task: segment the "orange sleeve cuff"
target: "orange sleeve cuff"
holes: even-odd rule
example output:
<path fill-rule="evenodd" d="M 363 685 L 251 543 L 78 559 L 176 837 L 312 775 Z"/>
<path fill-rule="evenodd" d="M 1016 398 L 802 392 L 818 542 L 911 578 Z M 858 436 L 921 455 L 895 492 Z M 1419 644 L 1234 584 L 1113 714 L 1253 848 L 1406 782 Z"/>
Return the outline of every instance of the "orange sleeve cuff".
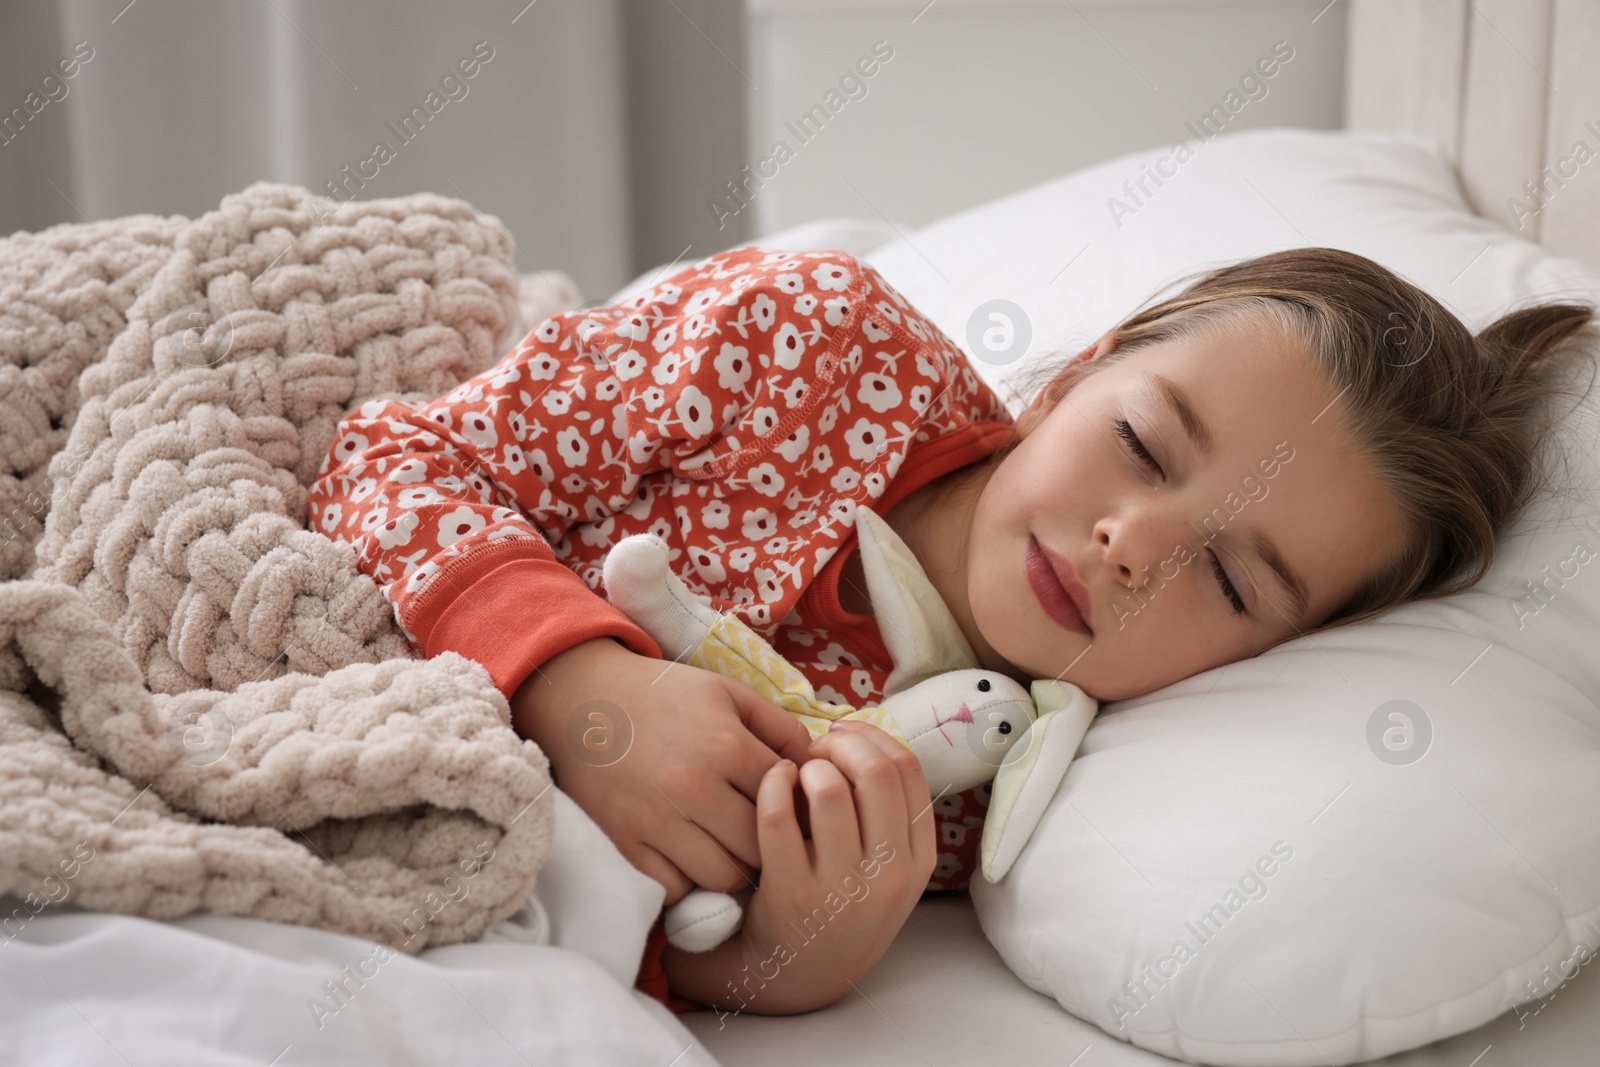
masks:
<path fill-rule="evenodd" d="M 436 575 L 424 593 L 414 603 L 406 629 L 416 635 L 418 647 L 427 658 L 449 649 L 484 665 L 508 702 L 537 665 L 590 638 L 612 636 L 636 654 L 662 659 L 660 648 L 647 632 L 593 590 L 575 573 L 552 558 L 544 558 L 508 538 L 474 547 Z"/>

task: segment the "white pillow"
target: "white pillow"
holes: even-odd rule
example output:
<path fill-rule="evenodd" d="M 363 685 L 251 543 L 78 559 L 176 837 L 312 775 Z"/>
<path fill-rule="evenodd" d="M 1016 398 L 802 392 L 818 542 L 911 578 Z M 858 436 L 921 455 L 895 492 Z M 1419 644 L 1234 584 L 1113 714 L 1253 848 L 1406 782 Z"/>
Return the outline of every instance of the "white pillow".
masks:
<path fill-rule="evenodd" d="M 1367 1061 L 1475 1027 L 1571 977 L 1600 947 L 1600 569 L 1600 466 L 1593 456 L 1600 388 L 1564 430 L 1579 485 L 1566 511 L 1542 497 L 1508 540 L 1486 581 L 1450 601 L 1408 604 L 1377 621 L 1310 636 L 1102 710 L 1023 854 L 999 885 L 974 877 L 970 891 L 986 934 L 1022 981 L 1115 1036 L 1169 1056 L 1215 1064 L 1323 1064 Z M 895 237 L 862 257 L 963 347 L 975 308 L 1004 298 L 1025 309 L 1034 340 L 1023 360 L 1003 367 L 973 359 L 983 377 L 1002 391 L 1023 361 L 1084 347 L 1179 274 L 1286 247 L 1329 244 L 1371 257 L 1438 297 L 1476 331 L 1524 297 L 1600 300 L 1600 275 L 1472 215 L 1438 146 L 1410 135 L 1265 129 L 1209 141 L 1119 224 L 1107 202 L 1170 151 L 1164 148 L 1118 158 Z M 1522 583 L 1565 574 L 1541 603 Z"/>

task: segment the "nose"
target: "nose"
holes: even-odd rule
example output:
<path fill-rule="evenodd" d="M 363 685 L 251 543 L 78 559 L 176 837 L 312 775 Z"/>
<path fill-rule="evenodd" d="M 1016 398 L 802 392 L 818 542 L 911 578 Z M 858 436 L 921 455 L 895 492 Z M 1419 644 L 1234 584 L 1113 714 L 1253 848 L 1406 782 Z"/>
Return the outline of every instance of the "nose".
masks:
<path fill-rule="evenodd" d="M 1180 542 L 1188 544 L 1188 527 L 1169 521 L 1150 507 L 1138 507 L 1120 516 L 1103 518 L 1094 527 L 1094 538 L 1102 553 L 1105 564 L 1114 580 L 1128 589 L 1135 589 L 1147 579 L 1152 568 L 1164 551 L 1170 551 Z"/>

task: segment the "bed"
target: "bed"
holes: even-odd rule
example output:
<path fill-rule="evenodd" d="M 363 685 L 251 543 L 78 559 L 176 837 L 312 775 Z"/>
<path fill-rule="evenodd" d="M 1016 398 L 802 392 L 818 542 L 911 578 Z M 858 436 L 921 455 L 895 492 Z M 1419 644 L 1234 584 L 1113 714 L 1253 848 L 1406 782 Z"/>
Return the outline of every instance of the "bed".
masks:
<path fill-rule="evenodd" d="M 44 1065 L 137 1062 L 228 1064 L 440 1063 L 711 1064 L 1018 1062 L 1114 1067 L 1170 1062 L 1071 1013 L 1017 976 L 964 895 L 923 899 L 888 953 L 856 993 L 821 1011 L 794 1017 L 671 1012 L 630 988 L 645 935 L 661 890 L 627 864 L 576 806 L 558 796 L 556 845 L 528 905 L 477 941 L 393 959 L 342 1003 L 328 1000 L 324 985 L 372 950 L 356 938 L 249 919 L 202 916 L 166 923 L 59 907 L 9 929 L 0 949 L 0 1062 Z M 1123 232 L 1103 204 L 1122 181 L 1168 154 L 1168 145 L 1134 153 L 918 229 L 881 218 L 822 219 L 754 242 L 792 250 L 839 249 L 862 257 L 959 340 L 972 308 L 994 294 L 994 259 L 1025 260 L 1037 279 L 1024 305 L 1055 299 L 1052 314 L 1036 314 L 1033 352 L 1086 343 L 1147 294 L 1144 280 L 1268 248 L 1328 243 L 1373 255 L 1442 297 L 1476 309 L 1493 302 L 1499 289 L 1600 299 L 1600 185 L 1584 173 L 1535 201 L 1521 188 L 1584 133 L 1581 110 L 1600 88 L 1589 57 L 1600 40 L 1600 17 L 1574 3 L 1446 0 L 1357 0 L 1351 20 L 1349 132 L 1260 131 L 1217 138 Z M 1573 1064 L 1591 1062 L 1600 1040 L 1600 984 L 1583 972 L 1554 991 L 1471 1027 L 1434 1021 L 1449 1037 L 1380 1058 L 1334 1054 L 1317 1061 L 1408 1065 Z M 1003 392 L 1015 367 L 979 363 L 979 373 Z M 1516 48 L 1495 26 L 1516 16 L 1516 41 L 1542 40 L 1544 52 Z M 610 297 L 619 300 L 660 278 L 665 263 Z"/>

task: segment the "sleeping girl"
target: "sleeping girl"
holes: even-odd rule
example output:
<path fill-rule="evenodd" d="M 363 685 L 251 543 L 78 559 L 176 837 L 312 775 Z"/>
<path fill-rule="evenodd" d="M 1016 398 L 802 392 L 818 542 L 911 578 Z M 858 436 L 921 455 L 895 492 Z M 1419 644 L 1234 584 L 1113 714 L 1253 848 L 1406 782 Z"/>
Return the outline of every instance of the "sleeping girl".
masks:
<path fill-rule="evenodd" d="M 840 251 L 792 253 L 745 246 L 690 264 L 631 300 L 551 316 L 497 365 L 433 401 L 371 400 L 343 418 L 309 501 L 313 528 L 352 544 L 422 655 L 450 649 L 483 663 L 511 705 L 513 727 L 545 752 L 558 783 L 675 904 L 695 885 L 726 892 L 755 887 L 740 934 L 705 954 L 668 947 L 658 918 L 638 983 L 677 1011 L 709 1005 L 775 1015 L 815 1010 L 850 992 L 882 956 L 923 892 L 962 889 L 975 869 L 988 787 L 930 801 L 916 756 L 873 726 L 854 724 L 817 739 L 746 685 L 663 657 L 649 635 L 603 598 L 602 561 L 626 535 L 649 531 L 667 543 L 674 573 L 716 610 L 736 614 L 809 678 L 821 699 L 859 706 L 881 699 L 891 664 L 866 594 L 853 526 L 857 506 L 880 514 L 914 552 L 984 667 L 1029 682 L 1058 677 L 1103 702 L 1132 697 L 1320 629 L 1372 617 L 1405 601 L 1468 589 L 1489 569 L 1497 535 L 1529 497 L 1565 340 L 1591 322 L 1591 308 L 1554 303 L 1508 313 L 1475 337 L 1437 301 L 1367 258 L 1324 247 L 1277 252 L 1212 271 L 1131 316 L 1063 363 L 1036 367 L 1037 393 L 1014 420 L 958 348 L 866 264 Z"/>

